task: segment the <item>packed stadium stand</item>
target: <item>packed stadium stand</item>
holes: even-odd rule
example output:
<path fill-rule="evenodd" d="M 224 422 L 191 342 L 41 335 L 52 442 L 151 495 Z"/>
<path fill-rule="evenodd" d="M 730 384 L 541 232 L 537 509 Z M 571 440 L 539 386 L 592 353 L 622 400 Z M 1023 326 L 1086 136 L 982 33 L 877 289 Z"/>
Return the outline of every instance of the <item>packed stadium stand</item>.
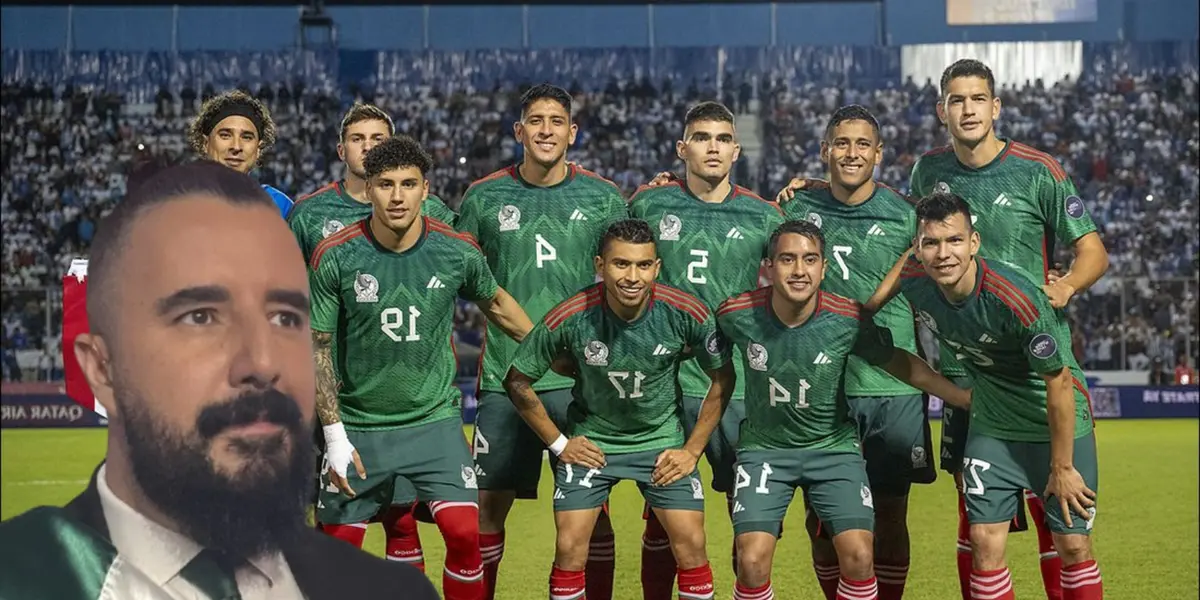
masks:
<path fill-rule="evenodd" d="M 576 97 L 580 136 L 568 156 L 631 191 L 660 171 L 680 168 L 673 151 L 683 113 L 694 100 L 719 98 L 735 109 L 746 153 L 734 174 L 735 181 L 771 198 L 793 175 L 822 176 L 818 149 L 825 122 L 837 106 L 858 102 L 877 114 L 887 148 L 879 179 L 906 191 L 909 170 L 920 153 L 947 142 L 934 114 L 936 82 L 901 80 L 898 53 L 884 50 L 779 48 L 741 52 L 712 49 L 656 51 L 634 49 L 594 51 L 342 52 L 338 57 L 303 51 L 272 53 L 158 53 L 5 51 L 2 96 L 3 378 L 52 380 L 60 376 L 59 281 L 73 257 L 85 255 L 99 218 L 123 195 L 125 178 L 136 155 L 148 153 L 182 160 L 187 152 L 183 131 L 201 101 L 217 91 L 239 86 L 267 102 L 278 123 L 279 141 L 256 175 L 295 198 L 342 175 L 335 149 L 339 116 L 353 100 L 378 103 L 392 114 L 399 130 L 419 139 L 436 158 L 432 189 L 454 208 L 471 181 L 520 158 L 510 131 L 522 85 L 547 79 L 567 86 Z M 1169 71 L 1146 67 L 1124 48 L 1092 49 L 1082 78 L 1003 86 L 1000 132 L 1053 154 L 1072 176 L 1100 227 L 1112 261 L 1108 276 L 1069 308 L 1078 332 L 1077 351 L 1088 369 L 1170 369 L 1178 359 L 1195 360 L 1198 330 L 1196 296 L 1200 139 L 1195 44 L 1190 62 Z M 468 358 L 477 351 L 483 319 L 464 304 L 458 314 L 460 347 Z M 475 361 L 463 360 L 466 377 Z"/>

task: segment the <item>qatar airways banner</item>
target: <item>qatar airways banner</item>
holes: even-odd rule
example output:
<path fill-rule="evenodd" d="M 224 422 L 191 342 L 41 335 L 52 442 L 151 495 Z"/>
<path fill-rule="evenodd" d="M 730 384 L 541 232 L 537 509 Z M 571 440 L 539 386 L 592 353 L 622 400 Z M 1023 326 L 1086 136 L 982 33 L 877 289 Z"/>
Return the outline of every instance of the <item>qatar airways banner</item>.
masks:
<path fill-rule="evenodd" d="M 1098 17 L 1097 0 L 947 0 L 947 25 L 990 25 L 1095 22 Z"/>

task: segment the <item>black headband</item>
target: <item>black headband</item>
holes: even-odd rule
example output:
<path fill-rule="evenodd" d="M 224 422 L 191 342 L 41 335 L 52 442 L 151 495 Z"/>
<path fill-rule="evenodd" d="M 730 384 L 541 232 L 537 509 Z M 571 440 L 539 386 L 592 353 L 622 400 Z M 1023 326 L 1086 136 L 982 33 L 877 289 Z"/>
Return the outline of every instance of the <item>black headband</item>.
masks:
<path fill-rule="evenodd" d="M 211 134 L 213 130 L 220 122 L 229 117 L 234 116 L 239 116 L 244 117 L 252 122 L 256 129 L 257 134 L 262 138 L 263 124 L 263 120 L 250 105 L 243 103 L 229 103 L 226 107 L 212 115 L 202 124 L 201 130 L 206 136 Z"/>

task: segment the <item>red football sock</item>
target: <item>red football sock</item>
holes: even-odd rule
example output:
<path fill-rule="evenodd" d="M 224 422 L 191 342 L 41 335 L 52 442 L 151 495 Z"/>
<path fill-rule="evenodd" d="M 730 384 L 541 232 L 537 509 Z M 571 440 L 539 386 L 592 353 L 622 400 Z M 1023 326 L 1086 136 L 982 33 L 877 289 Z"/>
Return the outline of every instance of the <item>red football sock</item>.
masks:
<path fill-rule="evenodd" d="M 769 581 L 764 585 L 757 588 L 751 588 L 743 586 L 740 582 L 736 582 L 734 591 L 733 600 L 774 600 L 775 597 L 771 583 Z"/>
<path fill-rule="evenodd" d="M 840 580 L 840 569 L 837 564 L 829 565 L 822 565 L 814 562 L 813 566 L 818 582 L 826 600 L 836 600 L 839 580 Z"/>
<path fill-rule="evenodd" d="M 484 570 L 485 600 L 495 600 L 498 567 L 504 553 L 504 547 L 505 533 L 502 531 L 498 533 L 480 533 L 480 547 Z"/>
<path fill-rule="evenodd" d="M 1006 567 L 995 571 L 973 571 L 971 577 L 971 600 L 1015 600 L 1015 594 L 1013 589 L 1009 571 Z"/>
<path fill-rule="evenodd" d="M 642 542 L 641 567 L 641 577 L 643 600 L 671 600 L 674 592 L 674 582 L 677 566 L 670 546 L 670 542 L 665 530 L 651 511 L 647 511 L 646 526 Z"/>
<path fill-rule="evenodd" d="M 874 577 L 861 581 L 855 581 L 842 577 L 839 582 L 838 591 L 836 596 L 837 600 L 878 600 L 878 592 L 877 581 Z"/>
<path fill-rule="evenodd" d="M 584 571 L 569 571 L 563 570 L 556 566 L 553 566 L 549 581 L 550 595 L 550 600 L 586 600 L 586 576 Z"/>
<path fill-rule="evenodd" d="M 902 600 L 909 568 L 909 564 L 897 565 L 888 565 L 876 563 L 875 569 L 878 585 L 880 600 Z"/>
<path fill-rule="evenodd" d="M 611 531 L 602 534 L 593 536 L 590 542 L 588 559 L 586 565 L 586 578 L 587 596 L 593 600 L 612 600 L 615 569 L 615 536 Z"/>
<path fill-rule="evenodd" d="M 678 594 L 680 600 L 712 600 L 714 596 L 714 589 L 713 576 L 710 564 L 707 563 L 701 566 L 690 569 L 681 569 L 677 570 L 678 584 Z"/>
<path fill-rule="evenodd" d="M 965 498 L 960 490 L 958 497 L 958 517 L 959 521 L 957 547 L 957 564 L 962 600 L 972 600 L 970 588 L 971 576 L 973 568 L 972 551 L 969 532 L 969 523 L 966 511 Z"/>
<path fill-rule="evenodd" d="M 386 538 L 386 559 L 395 561 L 403 562 L 417 568 L 423 572 L 425 571 L 424 557 L 415 516 L 411 506 L 391 506 L 385 513 L 382 520 Z"/>
<path fill-rule="evenodd" d="M 1103 600 L 1103 586 L 1100 571 L 1094 559 L 1080 563 L 1064 567 L 1061 573 L 1061 586 L 1064 600 Z"/>
<path fill-rule="evenodd" d="M 1049 529 L 1044 504 L 1038 495 L 1026 490 L 1025 495 L 1030 519 L 1035 525 L 1038 541 L 1040 560 L 1040 568 L 1045 590 L 1048 600 L 1063 600 L 1064 596 L 1060 576 L 1063 570 L 1062 563 L 1053 542 L 1053 537 Z"/>
<path fill-rule="evenodd" d="M 445 600 L 478 600 L 486 595 L 480 549 L 479 517 L 477 504 L 467 502 L 431 502 L 429 505 L 436 523 L 445 541 L 446 553 L 443 576 L 443 592 Z"/>
<path fill-rule="evenodd" d="M 319 524 L 318 526 L 321 531 L 333 537 L 351 544 L 361 549 L 363 544 L 367 528 L 367 522 L 346 524 L 341 525 Z"/>

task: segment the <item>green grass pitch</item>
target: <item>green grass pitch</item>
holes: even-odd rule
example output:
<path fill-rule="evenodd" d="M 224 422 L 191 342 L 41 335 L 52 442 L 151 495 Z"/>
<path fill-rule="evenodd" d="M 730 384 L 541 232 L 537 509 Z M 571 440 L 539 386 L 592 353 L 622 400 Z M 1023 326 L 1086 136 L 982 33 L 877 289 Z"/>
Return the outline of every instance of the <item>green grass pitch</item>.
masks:
<path fill-rule="evenodd" d="M 1094 538 L 1108 598 L 1118 600 L 1194 599 L 1198 597 L 1198 453 L 1200 438 L 1195 420 L 1101 421 L 1098 430 L 1101 476 L 1100 502 Z M 6 519 L 37 505 L 66 503 L 81 490 L 104 453 L 105 430 L 4 430 L 0 436 L 0 516 Z M 913 600 L 952 600 L 958 597 L 955 567 L 955 534 L 954 493 L 951 479 L 942 473 L 934 485 L 914 487 L 909 517 L 913 557 L 906 598 Z M 552 483 L 548 474 L 542 478 L 541 499 L 517 503 L 509 519 L 508 538 L 498 597 L 503 600 L 545 599 L 553 551 L 554 530 L 550 502 Z M 640 600 L 639 567 L 642 502 L 634 486 L 627 483 L 616 489 L 611 503 L 617 536 L 617 566 L 615 599 Z M 793 506 L 775 562 L 773 580 L 779 599 L 820 598 L 803 529 L 802 511 Z M 733 582 L 728 560 L 731 535 L 722 497 L 710 491 L 707 520 L 710 556 L 715 569 L 718 599 L 731 598 Z M 1008 556 L 1019 598 L 1042 598 L 1034 533 L 1030 532 L 1011 537 Z M 439 587 L 443 547 L 435 527 L 422 524 L 421 533 L 430 573 Z M 378 527 L 372 527 L 366 541 L 370 552 L 381 554 L 384 539 Z"/>

